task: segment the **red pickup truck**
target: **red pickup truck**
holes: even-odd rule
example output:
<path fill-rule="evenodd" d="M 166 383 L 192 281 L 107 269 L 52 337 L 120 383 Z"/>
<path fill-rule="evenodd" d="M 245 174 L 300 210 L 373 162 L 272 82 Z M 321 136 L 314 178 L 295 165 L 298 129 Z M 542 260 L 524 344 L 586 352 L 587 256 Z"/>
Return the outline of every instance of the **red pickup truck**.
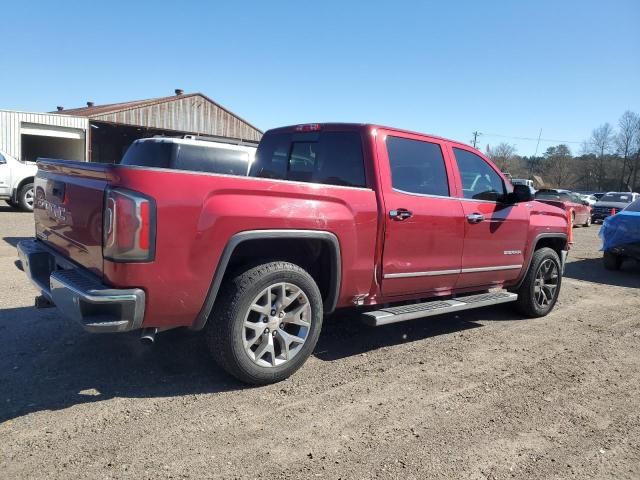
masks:
<path fill-rule="evenodd" d="M 18 247 L 22 266 L 41 293 L 35 306 L 56 306 L 91 332 L 141 331 L 143 338 L 152 339 L 158 331 L 184 326 L 204 331 L 213 357 L 229 373 L 246 382 L 261 384 L 282 380 L 297 370 L 314 350 L 324 316 L 340 308 L 358 308 L 367 323 L 379 325 L 512 301 L 525 316 L 544 316 L 553 308 L 559 293 L 564 262 L 569 246 L 569 221 L 561 209 L 533 200 L 528 186 L 512 186 L 499 170 L 474 148 L 442 138 L 379 126 L 359 124 L 308 124 L 269 130 L 261 141 L 248 177 L 181 171 L 146 166 L 112 165 L 54 160 L 41 160 L 35 182 L 36 239 L 22 241 Z"/>

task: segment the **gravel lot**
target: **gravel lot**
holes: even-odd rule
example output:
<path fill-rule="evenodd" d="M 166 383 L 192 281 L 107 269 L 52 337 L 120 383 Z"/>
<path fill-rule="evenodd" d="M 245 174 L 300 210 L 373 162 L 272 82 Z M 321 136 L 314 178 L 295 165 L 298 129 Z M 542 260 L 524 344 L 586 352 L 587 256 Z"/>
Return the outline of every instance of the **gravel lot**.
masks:
<path fill-rule="evenodd" d="M 577 229 L 559 303 L 552 314 L 542 319 L 522 320 L 506 306 L 377 328 L 366 327 L 343 313 L 328 319 L 315 354 L 292 379 L 269 387 L 247 388 L 224 375 L 210 360 L 201 337 L 185 330 L 162 333 L 154 347 L 142 346 L 135 334 L 92 336 L 60 317 L 55 309 L 36 310 L 31 307 L 35 291 L 15 265 L 15 242 L 33 234 L 32 216 L 0 206 L 0 478 L 328 478 L 332 479 L 519 478 L 640 478 L 640 266 L 629 262 L 620 273 L 603 270 L 596 227 Z"/>

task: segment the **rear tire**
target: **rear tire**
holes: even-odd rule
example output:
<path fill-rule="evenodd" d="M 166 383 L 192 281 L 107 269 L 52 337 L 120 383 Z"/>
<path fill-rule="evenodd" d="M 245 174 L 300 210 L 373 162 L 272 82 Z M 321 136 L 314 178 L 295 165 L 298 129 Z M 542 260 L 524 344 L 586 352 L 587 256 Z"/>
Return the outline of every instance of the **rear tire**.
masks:
<path fill-rule="evenodd" d="M 34 183 L 28 183 L 23 185 L 19 192 L 18 197 L 19 205 L 22 210 L 29 211 L 33 211 L 34 207 L 34 202 L 35 198 L 34 193 Z"/>
<path fill-rule="evenodd" d="M 623 257 L 614 253 L 610 251 L 605 251 L 603 257 L 603 261 L 605 269 L 609 270 L 614 271 L 620 270 L 623 261 Z"/>
<path fill-rule="evenodd" d="M 531 318 L 546 316 L 553 308 L 559 295 L 562 279 L 562 269 L 560 259 L 553 249 L 545 247 L 535 251 L 522 285 L 514 292 L 518 294 L 518 301 L 514 304 L 520 313 Z"/>
<path fill-rule="evenodd" d="M 323 317 L 323 307 L 321 294 L 315 281 L 306 271 L 295 264 L 280 261 L 262 264 L 246 270 L 229 279 L 220 291 L 211 316 L 207 323 L 205 333 L 209 350 L 218 365 L 231 375 L 246 383 L 260 385 L 278 382 L 287 378 L 301 367 L 314 350 L 320 333 Z"/>

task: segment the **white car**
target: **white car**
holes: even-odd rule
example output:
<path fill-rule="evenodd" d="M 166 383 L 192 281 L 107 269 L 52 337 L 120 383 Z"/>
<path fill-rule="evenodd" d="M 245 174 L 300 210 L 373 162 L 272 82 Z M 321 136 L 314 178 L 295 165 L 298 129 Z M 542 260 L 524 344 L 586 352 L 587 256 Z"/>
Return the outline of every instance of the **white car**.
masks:
<path fill-rule="evenodd" d="M 15 208 L 20 208 L 27 211 L 33 211 L 34 199 L 34 188 L 33 183 L 35 175 L 37 171 L 37 165 L 33 162 L 23 162 L 16 159 L 4 152 L 0 150 L 0 199 L 4 200 L 10 205 Z"/>
<path fill-rule="evenodd" d="M 593 207 L 597 202 L 598 200 L 594 195 L 582 194 L 580 194 L 581 199 L 586 202 L 588 202 L 589 206 Z"/>
<path fill-rule="evenodd" d="M 122 159 L 121 164 L 126 165 L 196 171 L 246 176 L 254 159 L 257 146 L 257 142 L 238 141 L 231 139 L 224 139 L 217 137 L 199 137 L 188 135 L 182 138 L 166 137 L 154 137 L 135 140 L 130 146 Z"/>

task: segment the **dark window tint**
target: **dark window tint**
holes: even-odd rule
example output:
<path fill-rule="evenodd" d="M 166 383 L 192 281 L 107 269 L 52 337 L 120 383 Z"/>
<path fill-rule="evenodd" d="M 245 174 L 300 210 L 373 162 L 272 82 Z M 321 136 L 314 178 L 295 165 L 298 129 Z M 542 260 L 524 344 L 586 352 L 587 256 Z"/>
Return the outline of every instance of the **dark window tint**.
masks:
<path fill-rule="evenodd" d="M 385 140 L 390 164 L 393 188 L 399 190 L 411 193 L 448 196 L 449 192 L 446 169 L 441 148 L 438 144 L 390 136 Z"/>
<path fill-rule="evenodd" d="M 607 193 L 599 200 L 605 202 L 618 202 L 622 203 L 627 202 L 631 202 L 633 198 L 631 193 L 625 194 L 627 193 Z"/>
<path fill-rule="evenodd" d="M 568 194 L 564 192 L 559 192 L 546 190 L 542 190 L 535 193 L 535 198 L 542 200 L 551 200 L 563 202 L 571 202 L 573 201 L 572 197 Z"/>
<path fill-rule="evenodd" d="M 170 168 L 170 161 L 175 144 L 165 142 L 146 142 L 134 142 L 127 150 L 121 162 L 124 165 L 144 166 L 149 167 L 166 168 Z"/>
<path fill-rule="evenodd" d="M 172 168 L 183 170 L 197 171 L 226 174 L 241 175 L 246 175 L 248 167 L 249 157 L 248 153 L 244 151 L 213 147 L 209 147 L 183 144 L 179 144 L 177 154 L 174 162 Z"/>
<path fill-rule="evenodd" d="M 360 135 L 355 132 L 320 132 L 322 133 L 300 134 L 279 133 L 264 135 L 256 153 L 256 158 L 251 169 L 251 176 L 357 187 L 365 186 L 364 166 Z"/>
<path fill-rule="evenodd" d="M 625 211 L 640 212 L 640 199 L 637 200 L 630 204 L 624 209 Z"/>
<path fill-rule="evenodd" d="M 290 147 L 290 134 L 270 134 L 264 136 L 261 141 L 256 152 L 255 160 L 251 167 L 250 176 L 278 179 L 285 179 L 287 172 L 287 164 Z"/>
<path fill-rule="evenodd" d="M 453 148 L 455 156 L 461 176 L 464 198 L 480 200 L 497 201 L 504 197 L 506 193 L 504 183 L 499 174 L 481 157 L 469 151 L 457 148 Z"/>

